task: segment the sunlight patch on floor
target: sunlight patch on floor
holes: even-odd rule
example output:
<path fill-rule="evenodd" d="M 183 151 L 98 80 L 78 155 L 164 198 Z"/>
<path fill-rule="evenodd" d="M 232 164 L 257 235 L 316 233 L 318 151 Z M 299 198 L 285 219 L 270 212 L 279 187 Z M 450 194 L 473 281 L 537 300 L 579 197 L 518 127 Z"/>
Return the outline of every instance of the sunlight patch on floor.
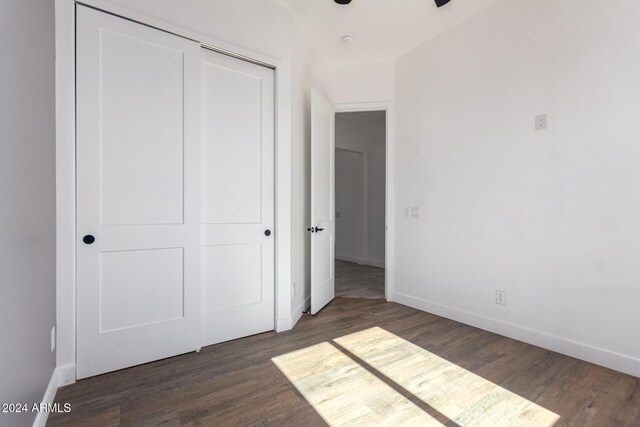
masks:
<path fill-rule="evenodd" d="M 422 426 L 439 426 L 443 425 L 416 405 L 379 379 L 331 344 L 326 342 L 271 359 L 330 426 L 388 426 L 399 425 Z"/>
<path fill-rule="evenodd" d="M 554 425 L 560 417 L 556 414 L 453 363 L 378 327 L 362 331 L 333 340 L 338 344 L 358 358 L 457 424 L 462 427 L 472 426 L 476 427 L 523 426 L 549 427 Z"/>

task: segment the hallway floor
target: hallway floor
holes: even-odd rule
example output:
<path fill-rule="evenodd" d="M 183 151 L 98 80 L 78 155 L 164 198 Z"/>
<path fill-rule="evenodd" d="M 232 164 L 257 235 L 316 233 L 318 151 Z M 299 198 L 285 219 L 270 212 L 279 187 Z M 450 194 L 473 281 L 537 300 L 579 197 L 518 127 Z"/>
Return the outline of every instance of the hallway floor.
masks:
<path fill-rule="evenodd" d="M 357 264 L 339 260 L 335 260 L 335 267 L 336 271 L 335 278 L 335 297 L 378 299 L 385 299 L 385 270 L 381 268 Z"/>

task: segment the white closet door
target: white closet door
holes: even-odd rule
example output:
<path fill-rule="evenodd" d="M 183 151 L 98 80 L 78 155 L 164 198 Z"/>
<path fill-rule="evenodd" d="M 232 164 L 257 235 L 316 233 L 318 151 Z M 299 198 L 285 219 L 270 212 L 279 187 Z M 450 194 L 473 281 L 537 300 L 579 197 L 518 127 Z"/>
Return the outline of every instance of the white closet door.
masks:
<path fill-rule="evenodd" d="M 201 309 L 200 158 L 200 48 L 197 43 L 84 7 L 77 7 L 77 378 L 82 378 L 195 350 L 200 344 Z M 83 236 L 95 236 L 94 244 L 83 243 Z"/>
<path fill-rule="evenodd" d="M 268 331 L 274 329 L 274 128 L 274 70 L 202 49 L 203 120 L 203 202 L 202 219 L 203 227 L 202 244 L 203 272 L 203 346 Z"/>

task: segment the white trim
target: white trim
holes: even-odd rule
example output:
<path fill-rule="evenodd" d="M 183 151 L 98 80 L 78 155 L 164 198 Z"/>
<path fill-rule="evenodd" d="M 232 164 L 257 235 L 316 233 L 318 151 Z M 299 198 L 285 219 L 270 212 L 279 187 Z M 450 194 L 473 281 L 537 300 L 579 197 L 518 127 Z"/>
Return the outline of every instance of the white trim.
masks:
<path fill-rule="evenodd" d="M 49 382 L 47 388 L 41 401 L 42 404 L 54 404 L 55 396 L 60 385 L 60 373 L 57 367 L 53 372 Z M 37 413 L 37 414 L 35 419 L 33 423 L 33 427 L 45 427 L 48 418 L 49 412 L 45 411 L 41 411 Z"/>
<path fill-rule="evenodd" d="M 308 296 L 304 301 L 292 310 L 292 314 L 286 318 L 277 319 L 276 324 L 276 332 L 282 332 L 292 330 L 301 318 L 303 314 L 310 306 L 311 300 L 311 296 Z"/>
<path fill-rule="evenodd" d="M 391 101 L 382 101 L 378 102 L 350 103 L 340 103 L 334 104 L 336 113 L 373 111 L 384 111 L 386 116 L 386 153 L 385 157 L 386 163 L 386 203 L 385 219 L 386 223 L 385 244 L 385 262 L 383 268 L 385 268 L 385 295 L 387 301 L 392 301 L 395 294 L 394 274 L 395 270 L 394 255 L 394 241 L 393 237 L 395 232 L 395 217 L 394 213 L 395 193 L 395 120 L 393 105 Z"/>
<path fill-rule="evenodd" d="M 308 296 L 305 300 L 294 309 L 292 313 L 292 329 L 302 317 L 304 312 L 305 312 L 309 309 L 311 302 L 311 296 Z"/>
<path fill-rule="evenodd" d="M 394 301 L 401 304 L 498 334 L 520 341 L 547 349 L 569 356 L 619 371 L 633 376 L 640 377 L 640 359 L 627 355 L 614 352 L 587 344 L 537 330 L 448 306 L 400 293 L 394 293 Z"/>
<path fill-rule="evenodd" d="M 274 233 L 276 249 L 275 258 L 275 308 L 276 318 L 291 317 L 291 300 L 292 296 L 291 279 L 291 186 L 292 175 L 291 148 L 292 138 L 291 119 L 292 84 L 291 63 L 285 65 L 280 64 L 276 70 L 276 138 L 275 147 L 276 151 L 275 178 L 276 185 L 275 192 L 276 201 L 275 206 L 275 229 Z M 276 332 L 281 332 L 280 328 L 276 327 Z"/>
<path fill-rule="evenodd" d="M 58 341 L 57 366 L 75 366 L 76 358 L 76 260 L 75 146 L 75 0 L 56 0 L 56 159 L 57 245 L 57 294 L 56 298 Z M 83 4 L 185 37 L 272 65 L 276 68 L 276 164 L 275 181 L 276 185 L 275 228 L 276 261 L 275 270 L 275 321 L 276 331 L 292 329 L 279 327 L 286 318 L 291 319 L 291 270 L 290 266 L 291 244 L 291 95 L 292 66 L 291 61 L 274 58 L 196 32 L 113 4 L 103 0 L 82 0 Z"/>
<path fill-rule="evenodd" d="M 288 331 L 292 329 L 294 324 L 291 316 L 287 316 L 289 317 L 281 318 L 276 320 L 276 331 L 279 333 Z"/>
<path fill-rule="evenodd" d="M 71 384 L 75 383 L 76 377 L 76 364 L 69 364 L 62 366 L 58 366 L 56 370 L 58 371 L 58 386 L 61 387 Z"/>
<path fill-rule="evenodd" d="M 57 345 L 56 358 L 57 366 L 75 365 L 76 310 L 75 305 L 76 276 L 75 177 L 75 5 L 73 0 L 56 0 L 55 6 L 56 20 L 55 28 L 56 34 L 56 203 L 56 312 Z"/>

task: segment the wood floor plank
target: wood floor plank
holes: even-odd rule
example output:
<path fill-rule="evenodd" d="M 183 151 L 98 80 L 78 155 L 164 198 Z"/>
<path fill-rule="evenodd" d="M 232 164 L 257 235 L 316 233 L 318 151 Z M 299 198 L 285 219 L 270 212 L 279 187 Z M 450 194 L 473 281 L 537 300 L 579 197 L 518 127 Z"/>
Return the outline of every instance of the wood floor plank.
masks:
<path fill-rule="evenodd" d="M 182 426 L 295 426 L 314 427 L 328 424 L 296 386 L 271 360 L 317 345 L 339 341 L 343 337 L 377 327 L 508 391 L 507 396 L 516 395 L 561 417 L 554 426 L 640 427 L 640 379 L 393 303 L 372 299 L 338 298 L 315 317 L 305 315 L 293 331 L 279 334 L 267 333 L 205 348 L 199 353 L 188 354 L 84 380 L 58 390 L 56 403 L 71 403 L 72 413 L 51 413 L 48 426 L 142 426 L 153 425 Z M 404 390 L 416 381 L 427 379 L 437 385 L 434 390 L 420 389 L 405 397 L 432 399 L 452 405 L 463 405 L 465 397 L 446 392 L 455 388 L 453 369 L 442 371 L 442 378 L 424 368 L 426 361 L 414 361 L 415 376 L 400 363 L 389 367 L 391 376 L 400 375 L 395 381 L 395 391 Z M 456 421 L 437 418 L 444 425 L 459 425 L 483 418 L 482 408 L 502 408 L 505 418 L 522 425 L 534 422 L 525 417 L 515 418 L 518 412 L 508 398 L 490 395 L 470 412 L 460 412 Z M 365 365 L 354 355 L 354 363 Z M 390 416 L 389 407 L 380 407 Z M 466 379 L 458 379 L 458 384 L 465 384 Z"/>
<path fill-rule="evenodd" d="M 335 297 L 341 297 L 356 298 L 381 299 L 385 299 L 385 270 L 381 268 L 372 267 L 339 260 L 335 260 Z"/>

